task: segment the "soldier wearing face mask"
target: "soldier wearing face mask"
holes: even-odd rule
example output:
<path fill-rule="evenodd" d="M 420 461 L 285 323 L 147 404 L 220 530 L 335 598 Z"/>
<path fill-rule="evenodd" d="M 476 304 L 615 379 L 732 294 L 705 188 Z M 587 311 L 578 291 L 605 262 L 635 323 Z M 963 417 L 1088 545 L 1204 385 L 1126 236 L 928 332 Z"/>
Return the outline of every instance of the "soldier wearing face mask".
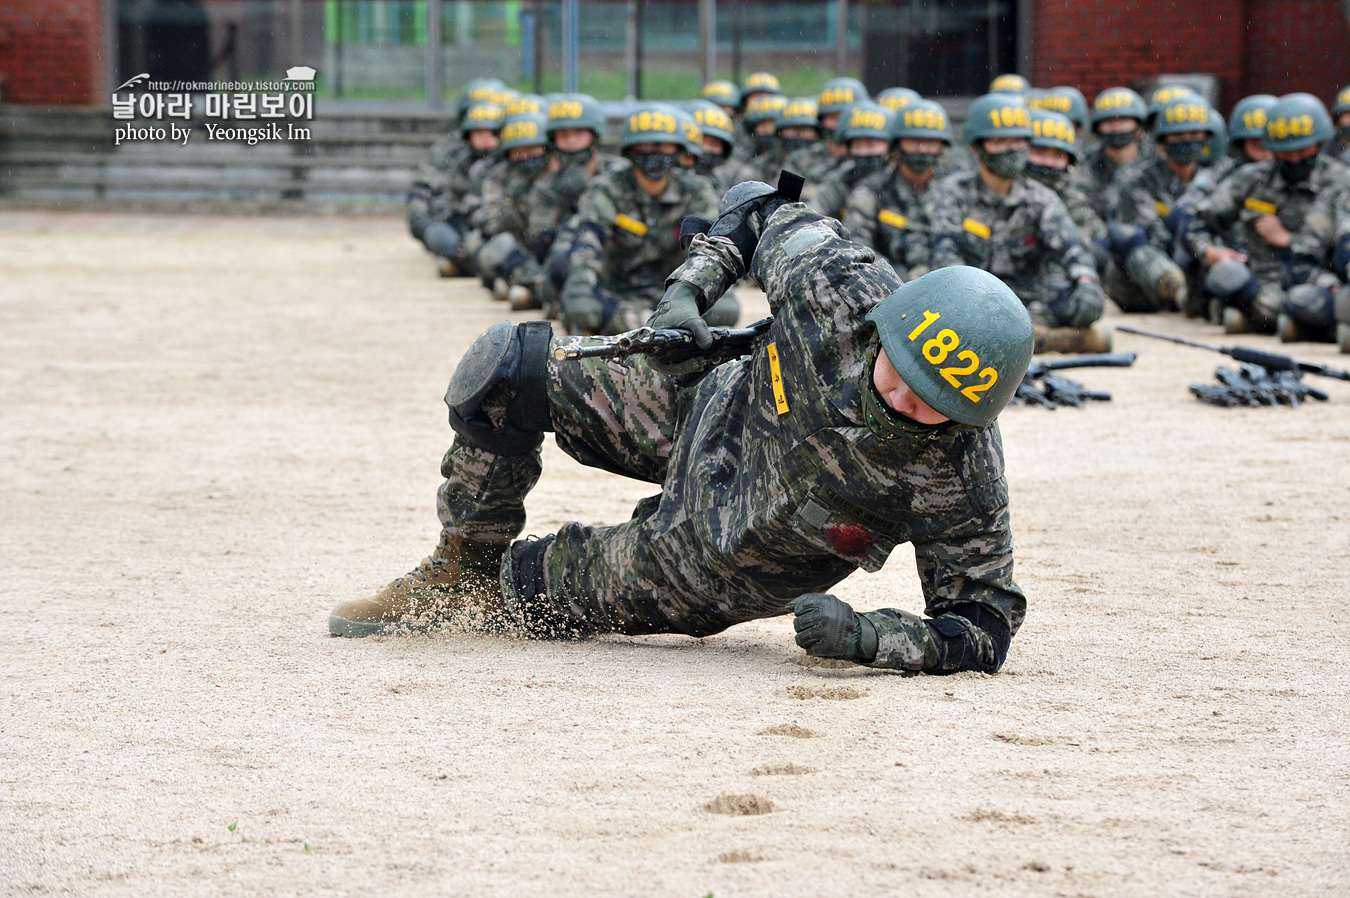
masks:
<path fill-rule="evenodd" d="M 1093 202 L 1095 211 L 1103 221 L 1109 221 L 1114 216 L 1120 197 L 1120 188 L 1132 175 L 1132 171 L 1147 155 L 1141 152 L 1141 142 L 1144 136 L 1143 124 L 1147 116 L 1147 107 L 1139 95 L 1128 88 L 1116 87 L 1104 91 L 1095 98 L 1091 115 L 1091 127 L 1101 143 L 1087 151 L 1074 176 Z"/>
<path fill-rule="evenodd" d="M 719 197 L 735 184 L 754 179 L 755 171 L 743 161 L 733 157 L 736 127 L 734 120 L 719 105 L 703 100 L 696 100 L 686 104 L 686 108 L 701 127 L 703 135 L 703 151 L 694 164 L 696 172 L 710 178 Z"/>
<path fill-rule="evenodd" d="M 1325 152 L 1342 162 L 1350 165 L 1350 86 L 1342 88 L 1338 93 L 1332 111 L 1336 128 L 1336 139 L 1328 143 Z"/>
<path fill-rule="evenodd" d="M 613 172 L 628 165 L 622 159 L 600 150 L 599 143 L 604 133 L 605 123 L 598 101 L 586 94 L 570 94 L 556 97 L 548 104 L 547 138 L 557 165 L 534 182 L 524 202 L 526 239 L 516 252 L 529 255 L 546 268 L 551 255 L 556 253 L 562 261 L 554 265 L 556 277 L 527 263 L 513 273 L 507 297 L 514 311 L 542 307 L 556 318 L 557 296 L 567 272 L 566 258 L 570 253 L 574 234 L 566 224 L 575 213 L 581 195 L 592 180 L 602 174 Z"/>
<path fill-rule="evenodd" d="M 775 94 L 762 93 L 749 102 L 742 117 L 742 123 L 748 135 L 749 152 L 747 162 L 755 174 L 755 179 L 775 183 L 788 153 L 778 134 L 778 123 L 788 102 L 785 97 Z"/>
<path fill-rule="evenodd" d="M 866 178 L 887 168 L 890 163 L 890 153 L 895 112 L 876 103 L 866 102 L 853 106 L 841 121 L 841 137 L 849 152 L 848 159 L 835 167 L 820 183 L 808 204 L 819 213 L 841 220 L 845 217 L 848 198 L 854 188 Z"/>
<path fill-rule="evenodd" d="M 480 102 L 462 103 L 459 124 L 461 138 L 455 142 L 440 141 L 432 151 L 432 158 L 418 168 L 408 200 L 408 219 L 411 232 L 439 259 L 438 268 L 441 276 L 450 277 L 473 272 L 473 256 L 481 245 L 479 235 L 469 227 L 469 217 L 486 169 L 498 155 L 503 115 L 502 107 L 494 103 Z"/>
<path fill-rule="evenodd" d="M 823 170 L 827 171 L 844 160 L 848 153 L 847 142 L 835 139 L 841 132 L 840 127 L 841 121 L 852 107 L 871 99 L 864 85 L 855 78 L 839 77 L 827 81 L 816 98 L 817 112 L 820 131 L 825 140 L 825 145 L 822 149 L 834 163 L 823 166 Z M 799 173 L 801 169 L 790 169 Z"/>
<path fill-rule="evenodd" d="M 1197 205 L 1194 216 L 1188 223 L 1183 237 L 1190 252 L 1207 267 L 1204 284 L 1212 298 L 1212 317 L 1220 318 L 1227 332 L 1273 331 L 1286 304 L 1291 241 L 1320 193 L 1350 188 L 1350 168 L 1320 151 L 1335 136 L 1331 118 L 1322 102 L 1310 94 L 1298 93 L 1283 96 L 1269 111 L 1264 142 L 1275 158 L 1243 166 L 1218 185 L 1214 192 Z"/>
<path fill-rule="evenodd" d="M 1026 305 L 1036 327 L 1039 351 L 1099 352 L 1110 350 L 1110 331 L 1098 323 L 1105 301 L 1091 253 L 1081 243 L 1078 231 L 1062 201 L 1052 190 L 1024 175 L 1032 129 L 1030 112 L 1019 95 L 988 94 L 971 103 L 964 136 L 978 162 L 977 171 L 953 174 L 934 188 L 932 263 L 933 269 L 962 264 L 982 268 L 1001 278 Z"/>
<path fill-rule="evenodd" d="M 526 198 L 541 177 L 558 167 L 559 163 L 551 154 L 546 133 L 547 120 L 543 114 L 526 113 L 507 118 L 502 129 L 502 148 L 508 164 L 484 182 L 481 202 L 469 219 L 486 241 L 476 255 L 477 269 L 485 284 L 492 289 L 497 300 L 507 300 L 512 279 L 520 283 L 530 283 L 543 272 L 537 260 L 525 247 L 529 244 Z"/>
<path fill-rule="evenodd" d="M 1078 231 L 1080 241 L 1093 255 L 1099 274 L 1105 269 L 1109 258 L 1107 227 L 1097 214 L 1088 196 L 1070 174 L 1080 158 L 1077 128 L 1068 116 L 1042 108 L 1031 108 L 1033 134 L 1030 144 L 1025 174 L 1054 191 L 1064 203 Z"/>
<path fill-rule="evenodd" d="M 817 102 L 812 97 L 799 97 L 790 101 L 784 109 L 778 123 L 778 135 L 787 154 L 783 165 L 785 169 L 801 175 L 810 183 L 817 183 L 834 167 L 835 161 L 823 138 Z"/>
<path fill-rule="evenodd" d="M 931 186 L 944 175 L 938 171 L 942 152 L 953 143 L 945 110 L 937 103 L 921 99 L 909 103 L 895 112 L 892 147 L 899 164 L 863 178 L 848 196 L 843 222 L 855 242 L 872 248 L 889 260 L 899 275 L 907 281 L 919 277 L 929 271 L 931 226 L 928 211 L 933 201 Z"/>
<path fill-rule="evenodd" d="M 679 241 L 680 222 L 687 216 L 714 217 L 717 204 L 710 181 L 678 167 L 678 157 L 684 148 L 682 130 L 672 110 L 662 104 L 646 104 L 635 109 L 625 120 L 620 149 L 632 165 L 596 178 L 582 194 L 573 223 L 576 235 L 561 296 L 561 317 L 571 334 L 616 334 L 641 326 L 663 294 L 665 278 L 685 257 Z M 733 323 L 739 312 L 730 296 L 713 314 L 721 326 Z"/>
<path fill-rule="evenodd" d="M 1173 257 L 1174 232 L 1169 226 L 1174 208 L 1198 173 L 1209 135 L 1206 129 L 1213 111 L 1195 95 L 1184 94 L 1159 108 L 1154 132 L 1163 154 L 1144 161 L 1124 185 L 1116 219 L 1109 224 L 1112 259 L 1104 277 L 1108 294 L 1126 311 L 1149 312 L 1178 309 L 1196 313 L 1186 275 Z"/>

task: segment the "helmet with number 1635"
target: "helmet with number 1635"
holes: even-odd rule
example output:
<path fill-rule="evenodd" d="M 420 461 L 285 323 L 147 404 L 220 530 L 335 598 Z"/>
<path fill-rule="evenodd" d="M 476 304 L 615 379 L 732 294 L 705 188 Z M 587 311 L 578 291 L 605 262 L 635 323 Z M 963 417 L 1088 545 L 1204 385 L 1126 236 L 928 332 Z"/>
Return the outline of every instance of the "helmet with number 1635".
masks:
<path fill-rule="evenodd" d="M 955 266 L 936 270 L 904 284 L 872 308 L 865 318 L 876 327 L 883 351 L 900 378 L 926 404 L 949 419 L 973 427 L 985 427 L 993 421 L 1012 398 L 1025 373 L 1034 349 L 1034 328 L 1024 305 L 1008 286 L 992 274 L 973 267 Z"/>

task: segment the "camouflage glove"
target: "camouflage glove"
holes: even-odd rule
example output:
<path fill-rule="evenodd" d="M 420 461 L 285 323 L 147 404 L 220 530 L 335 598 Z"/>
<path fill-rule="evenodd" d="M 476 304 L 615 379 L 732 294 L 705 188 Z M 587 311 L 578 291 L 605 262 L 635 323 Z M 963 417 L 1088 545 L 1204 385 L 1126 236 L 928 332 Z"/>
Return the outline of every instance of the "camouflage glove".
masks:
<path fill-rule="evenodd" d="M 810 655 L 823 658 L 841 659 L 858 663 L 871 663 L 877 657 L 878 637 L 876 629 L 866 617 L 853 611 L 850 605 L 829 594 L 804 594 L 785 606 L 795 614 L 796 643 Z"/>
<path fill-rule="evenodd" d="M 563 318 L 569 333 L 592 335 L 598 333 L 604 322 L 604 306 L 596 294 L 594 287 L 580 270 L 575 270 L 567 276 L 560 298 Z"/>

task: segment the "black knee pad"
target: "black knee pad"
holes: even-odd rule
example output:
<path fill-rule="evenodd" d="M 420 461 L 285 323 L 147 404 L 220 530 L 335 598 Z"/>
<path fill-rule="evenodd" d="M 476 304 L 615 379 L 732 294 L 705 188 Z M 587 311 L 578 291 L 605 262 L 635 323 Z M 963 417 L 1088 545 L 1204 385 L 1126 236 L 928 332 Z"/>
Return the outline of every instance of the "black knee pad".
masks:
<path fill-rule="evenodd" d="M 981 633 L 975 633 L 961 621 L 945 616 L 930 619 L 926 622 L 939 638 L 943 648 L 943 658 L 933 673 L 952 673 L 964 670 L 974 670 L 986 673 L 996 673 L 1004 663 L 1011 639 L 1010 629 L 997 615 L 975 603 L 963 603 L 950 609 L 947 613 L 963 618 L 986 637 L 992 651 L 992 657 L 986 657 L 979 647 Z"/>
<path fill-rule="evenodd" d="M 527 322 L 517 325 L 508 320 L 494 325 L 478 337 L 465 354 L 453 374 L 445 396 L 452 428 L 466 443 L 501 455 L 517 456 L 531 453 L 542 443 L 543 432 L 552 430 L 547 390 L 547 360 L 552 331 L 548 321 Z M 491 394 L 494 398 L 495 408 L 485 408 L 485 402 Z M 505 385 L 505 396 L 497 391 Z"/>

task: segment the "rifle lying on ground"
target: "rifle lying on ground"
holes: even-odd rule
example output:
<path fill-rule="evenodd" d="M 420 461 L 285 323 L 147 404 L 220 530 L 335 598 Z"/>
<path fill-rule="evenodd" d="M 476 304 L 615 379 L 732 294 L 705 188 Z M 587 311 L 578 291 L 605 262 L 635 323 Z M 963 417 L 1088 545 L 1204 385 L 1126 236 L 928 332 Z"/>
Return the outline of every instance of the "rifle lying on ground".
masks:
<path fill-rule="evenodd" d="M 1087 400 L 1108 401 L 1112 398 L 1109 392 L 1086 390 L 1082 384 L 1053 372 L 1060 370 L 1087 367 L 1127 367 L 1132 365 L 1137 357 L 1135 353 L 1118 353 L 1089 355 L 1048 361 L 1032 361 L 1014 396 L 1013 403 L 1033 404 L 1052 409 L 1062 405 L 1081 408 Z"/>
<path fill-rule="evenodd" d="M 1183 338 L 1160 334 L 1118 324 L 1116 330 L 1203 349 L 1224 354 L 1243 364 L 1237 369 L 1221 366 L 1214 372 L 1221 385 L 1191 383 L 1190 390 L 1200 401 L 1225 407 L 1267 405 L 1285 405 L 1296 407 L 1307 397 L 1325 402 L 1330 397 L 1324 392 L 1301 382 L 1304 373 L 1350 381 L 1350 371 L 1239 346 L 1223 347 Z"/>
<path fill-rule="evenodd" d="M 773 321 L 771 315 L 743 328 L 709 328 L 714 341 L 708 349 L 701 349 L 695 344 L 692 333 L 677 329 L 654 329 L 646 326 L 590 344 L 570 344 L 557 346 L 553 352 L 558 361 L 594 358 L 605 359 L 622 359 L 634 355 L 646 355 L 663 364 L 674 365 L 695 360 L 706 362 L 706 367 L 711 367 L 750 353 L 758 340 L 769 328 Z"/>

